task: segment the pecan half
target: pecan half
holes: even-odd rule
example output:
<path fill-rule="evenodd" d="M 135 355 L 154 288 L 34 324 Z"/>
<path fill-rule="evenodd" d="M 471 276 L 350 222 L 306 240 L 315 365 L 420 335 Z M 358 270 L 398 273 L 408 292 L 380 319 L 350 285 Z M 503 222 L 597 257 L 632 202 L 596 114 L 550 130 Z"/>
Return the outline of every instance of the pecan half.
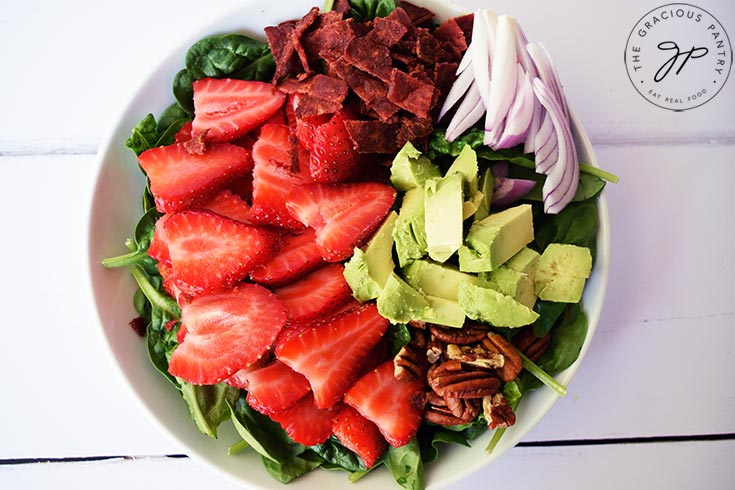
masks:
<path fill-rule="evenodd" d="M 479 342 L 485 336 L 488 331 L 488 327 L 478 322 L 467 321 L 462 328 L 443 327 L 430 323 L 429 330 L 434 337 L 446 343 L 461 345 L 467 345 Z"/>
<path fill-rule="evenodd" d="M 464 366 L 459 360 L 450 360 L 431 366 L 427 375 L 429 384 L 436 393 L 443 397 L 466 398 L 479 398 L 496 393 L 500 386 L 500 379 L 495 376 L 492 371 L 477 369 L 470 366 Z"/>
<path fill-rule="evenodd" d="M 482 403 L 480 399 L 472 399 L 444 398 L 433 392 L 429 392 L 427 399 L 427 405 L 424 416 L 425 420 L 438 424 L 446 426 L 451 426 L 469 423 L 475 419 L 480 412 Z"/>
<path fill-rule="evenodd" d="M 490 429 L 501 428 L 506 428 L 514 425 L 516 418 L 514 411 L 505 398 L 500 392 L 493 395 L 484 397 L 482 401 L 484 418 L 488 421 L 488 425 Z"/>
<path fill-rule="evenodd" d="M 507 382 L 514 380 L 520 373 L 522 369 L 522 361 L 516 349 L 504 336 L 489 331 L 481 343 L 482 347 L 489 352 L 499 354 L 504 358 L 504 362 L 496 370 L 497 375 L 502 381 Z"/>
<path fill-rule="evenodd" d="M 425 379 L 429 365 L 426 354 L 427 336 L 425 331 L 414 329 L 412 333 L 412 339 L 407 345 L 403 346 L 395 356 L 393 360 L 394 364 L 394 375 L 396 379 L 407 381 L 411 381 L 415 379 Z"/>
<path fill-rule="evenodd" d="M 487 369 L 503 368 L 505 359 L 502 353 L 487 350 L 480 346 L 461 346 L 454 344 L 448 344 L 446 348 L 447 357 L 469 365 Z"/>
<path fill-rule="evenodd" d="M 551 338 L 550 334 L 547 334 L 543 337 L 539 338 L 534 334 L 532 329 L 526 328 L 513 337 L 513 343 L 519 351 L 523 352 L 526 356 L 534 362 L 537 362 L 547 349 L 550 343 Z"/>

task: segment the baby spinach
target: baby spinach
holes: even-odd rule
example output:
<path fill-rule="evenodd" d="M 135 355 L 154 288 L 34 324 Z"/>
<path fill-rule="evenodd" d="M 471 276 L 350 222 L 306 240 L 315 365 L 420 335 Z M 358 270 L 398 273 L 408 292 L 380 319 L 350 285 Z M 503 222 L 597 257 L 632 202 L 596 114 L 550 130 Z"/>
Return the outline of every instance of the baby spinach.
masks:
<path fill-rule="evenodd" d="M 282 463 L 277 462 L 267 457 L 263 456 L 262 461 L 269 474 L 278 481 L 285 484 L 321 466 L 323 461 L 318 454 L 310 450 L 306 450 L 301 454 L 290 459 Z"/>
<path fill-rule="evenodd" d="M 270 81 L 275 71 L 275 61 L 268 44 L 241 34 L 226 34 L 228 35 L 206 37 L 193 44 L 186 53 L 185 60 L 185 68 L 176 74 L 173 81 L 173 93 L 181 109 L 190 115 L 194 113 L 192 83 L 197 80 L 208 77 L 215 78 L 230 78 L 248 80 Z"/>
<path fill-rule="evenodd" d="M 190 116 L 175 104 L 164 110 L 158 122 L 153 114 L 148 114 L 134 127 L 125 143 L 126 147 L 130 149 L 138 156 L 145 151 L 152 148 L 173 143 L 175 135 L 187 121 L 191 120 Z"/>
<path fill-rule="evenodd" d="M 598 224 L 598 213 L 596 201 L 584 201 L 577 203 L 571 203 L 556 215 L 547 215 L 539 212 L 535 220 L 535 243 L 537 250 L 543 251 L 549 243 L 565 243 L 589 248 L 593 258 L 596 254 L 596 244 Z"/>
<path fill-rule="evenodd" d="M 539 366 L 547 372 L 553 375 L 567 368 L 576 361 L 586 338 L 588 325 L 587 318 L 579 304 L 568 304 L 558 324 L 554 329 L 549 348 L 539 360 Z"/>
<path fill-rule="evenodd" d="M 179 379 L 179 383 L 182 395 L 188 407 L 191 417 L 200 431 L 204 434 L 214 438 L 217 438 L 217 428 L 221 423 L 230 418 L 230 405 L 235 402 L 239 394 L 239 390 L 224 383 L 212 385 L 195 385 Z"/>
<path fill-rule="evenodd" d="M 349 13 L 352 18 L 359 22 L 372 20 L 378 17 L 386 17 L 397 8 L 394 0 L 350 0 L 350 9 Z"/>
<path fill-rule="evenodd" d="M 419 445 L 417 438 L 414 437 L 408 444 L 400 447 L 389 446 L 388 450 L 384 456 L 384 464 L 390 471 L 395 481 L 402 487 L 408 490 L 423 490 L 425 486 L 424 468 Z"/>
<path fill-rule="evenodd" d="M 364 465 L 354 452 L 346 448 L 333 436 L 324 443 L 311 447 L 312 450 L 321 457 L 323 461 L 322 468 L 329 469 L 338 469 L 347 471 L 351 473 L 359 471 L 363 471 L 366 469 Z"/>

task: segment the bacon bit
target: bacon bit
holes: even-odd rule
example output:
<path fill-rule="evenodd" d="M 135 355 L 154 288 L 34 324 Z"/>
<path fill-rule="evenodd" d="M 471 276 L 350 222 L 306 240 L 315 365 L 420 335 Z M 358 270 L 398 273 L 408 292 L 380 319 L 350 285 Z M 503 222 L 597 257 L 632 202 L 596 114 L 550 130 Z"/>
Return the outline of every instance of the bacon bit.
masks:
<path fill-rule="evenodd" d="M 139 336 L 144 337 L 146 334 L 147 326 L 145 320 L 141 317 L 137 317 L 129 322 L 129 325 Z"/>

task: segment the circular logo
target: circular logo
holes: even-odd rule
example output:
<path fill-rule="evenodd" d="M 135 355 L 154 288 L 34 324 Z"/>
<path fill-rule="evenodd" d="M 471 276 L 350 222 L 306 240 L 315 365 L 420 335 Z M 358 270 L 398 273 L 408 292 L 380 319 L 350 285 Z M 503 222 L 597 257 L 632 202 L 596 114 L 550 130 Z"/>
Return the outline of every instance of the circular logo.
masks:
<path fill-rule="evenodd" d="M 624 58 L 627 71 L 633 86 L 646 100 L 661 108 L 677 111 L 681 111 L 699 107 L 716 96 L 725 84 L 733 62 L 733 53 L 729 38 L 723 27 L 715 17 L 703 9 L 693 5 L 681 3 L 671 3 L 652 10 L 644 15 L 636 24 L 628 37 Z"/>

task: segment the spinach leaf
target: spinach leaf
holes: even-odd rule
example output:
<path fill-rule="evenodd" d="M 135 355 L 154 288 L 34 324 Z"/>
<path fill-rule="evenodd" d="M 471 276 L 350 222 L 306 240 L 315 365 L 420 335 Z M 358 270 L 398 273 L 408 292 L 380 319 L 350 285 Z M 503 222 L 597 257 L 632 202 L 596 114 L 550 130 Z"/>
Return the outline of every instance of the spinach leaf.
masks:
<path fill-rule="evenodd" d="M 541 300 L 539 298 L 534 306 L 534 311 L 539 312 L 539 316 L 533 325 L 533 331 L 536 337 L 544 337 L 552 328 L 566 307 L 565 303 L 554 302 Z"/>
<path fill-rule="evenodd" d="M 408 327 L 404 324 L 390 324 L 385 334 L 386 339 L 391 347 L 391 356 L 395 356 L 403 346 L 407 345 L 411 340 L 411 335 Z"/>
<path fill-rule="evenodd" d="M 597 206 L 596 201 L 584 201 L 577 203 L 571 203 L 556 215 L 550 215 L 540 214 L 535 223 L 535 243 L 539 251 L 543 251 L 549 243 L 563 243 L 576 245 L 589 248 L 594 259 L 596 252 L 596 242 L 598 225 Z"/>
<path fill-rule="evenodd" d="M 359 22 L 372 20 L 378 17 L 386 17 L 397 8 L 394 0 L 350 0 L 350 16 Z"/>
<path fill-rule="evenodd" d="M 578 357 L 587 334 L 587 319 L 579 304 L 569 304 L 566 308 L 560 322 L 554 329 L 549 348 L 539 360 L 539 366 L 551 375 L 555 374 L 569 367 Z"/>
<path fill-rule="evenodd" d="M 147 114 L 133 129 L 131 134 L 125 142 L 125 146 L 133 151 L 138 156 L 146 150 L 156 147 L 170 144 L 174 141 L 174 137 L 176 133 L 185 123 L 191 119 L 190 115 L 175 106 L 171 106 L 164 111 L 158 123 L 152 114 Z"/>
<path fill-rule="evenodd" d="M 314 452 L 310 450 L 306 450 L 301 455 L 292 457 L 292 458 L 282 463 L 277 462 L 267 457 L 262 456 L 263 463 L 268 473 L 278 481 L 282 483 L 288 483 L 322 465 L 322 459 Z"/>
<path fill-rule="evenodd" d="M 324 443 L 310 448 L 324 460 L 322 467 L 328 469 L 341 469 L 350 472 L 362 471 L 366 469 L 364 465 L 356 454 L 339 443 L 337 439 L 333 436 Z"/>
<path fill-rule="evenodd" d="M 206 37 L 200 40 L 190 47 L 185 56 L 185 64 L 186 68 L 177 73 L 173 82 L 173 93 L 180 107 L 189 114 L 194 113 L 192 83 L 199 79 L 208 77 L 217 78 L 230 78 L 248 80 L 270 81 L 275 71 L 275 62 L 268 44 L 240 34 L 226 34 L 228 35 Z"/>
<path fill-rule="evenodd" d="M 169 330 L 164 326 L 173 318 L 165 312 L 159 308 L 152 308 L 152 316 L 146 330 L 146 340 L 148 355 L 154 367 L 178 389 L 181 390 L 178 380 L 168 372 L 168 363 L 172 353 L 178 345 L 177 336 L 179 325 Z"/>
<path fill-rule="evenodd" d="M 156 261 L 149 256 L 147 252 L 151 242 L 155 229 L 155 224 L 160 215 L 155 209 L 151 209 L 142 216 L 136 225 L 133 240 L 129 240 L 131 252 L 120 256 L 102 259 L 103 268 L 116 268 L 136 265 L 141 267 L 149 274 L 158 274 L 158 270 L 156 265 Z"/>
<path fill-rule="evenodd" d="M 189 409 L 190 414 L 199 430 L 204 434 L 214 438 L 217 438 L 217 427 L 230 417 L 230 405 L 236 401 L 240 390 L 224 383 L 213 385 L 195 385 L 179 379 L 182 395 Z"/>
<path fill-rule="evenodd" d="M 418 438 L 414 437 L 411 442 L 398 448 L 390 446 L 384 457 L 384 463 L 391 472 L 396 482 L 402 487 L 408 490 L 423 490 L 425 486 L 424 470 Z"/>
<path fill-rule="evenodd" d="M 275 462 L 282 464 L 304 452 L 305 447 L 292 441 L 278 423 L 252 409 L 247 403 L 245 396 L 243 393 L 231 407 L 231 417 L 237 431 L 242 438 L 262 456 Z"/>
<path fill-rule="evenodd" d="M 421 458 L 423 463 L 430 463 L 437 460 L 439 453 L 439 448 L 441 444 L 456 444 L 469 447 L 469 443 L 463 431 L 452 430 L 446 427 L 423 424 L 420 428 L 416 438 L 419 443 Z"/>

